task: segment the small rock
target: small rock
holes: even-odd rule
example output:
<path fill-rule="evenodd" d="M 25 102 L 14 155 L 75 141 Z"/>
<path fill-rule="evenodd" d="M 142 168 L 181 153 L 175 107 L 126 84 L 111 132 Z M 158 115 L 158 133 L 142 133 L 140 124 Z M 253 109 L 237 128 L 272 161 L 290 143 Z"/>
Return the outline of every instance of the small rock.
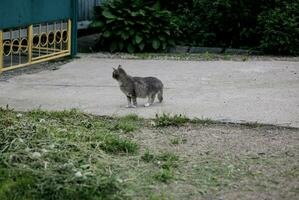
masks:
<path fill-rule="evenodd" d="M 119 178 L 116 180 L 120 183 L 123 183 L 123 180 Z"/>
<path fill-rule="evenodd" d="M 75 173 L 75 177 L 79 177 L 78 178 L 83 176 L 81 172 L 79 171 Z"/>
<path fill-rule="evenodd" d="M 18 118 L 22 117 L 24 115 L 20 113 L 19 113 L 15 116 Z"/>
<path fill-rule="evenodd" d="M 150 124 L 152 126 L 156 126 L 156 123 L 153 121 L 151 121 Z"/>
<path fill-rule="evenodd" d="M 44 162 L 44 168 L 47 169 L 48 163 L 49 162 Z"/>
<path fill-rule="evenodd" d="M 32 154 L 32 158 L 37 159 L 41 157 L 41 154 L 39 152 L 35 152 Z"/>
<path fill-rule="evenodd" d="M 48 151 L 48 150 L 43 148 L 41 151 L 44 153 L 47 153 Z"/>

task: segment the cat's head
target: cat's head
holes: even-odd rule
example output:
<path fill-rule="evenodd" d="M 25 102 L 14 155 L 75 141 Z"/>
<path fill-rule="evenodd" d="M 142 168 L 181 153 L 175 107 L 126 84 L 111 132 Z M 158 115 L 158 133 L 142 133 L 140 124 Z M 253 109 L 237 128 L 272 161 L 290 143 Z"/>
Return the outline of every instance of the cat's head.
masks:
<path fill-rule="evenodd" d="M 117 80 L 120 80 L 118 79 L 122 76 L 125 76 L 126 74 L 125 70 L 120 66 L 122 65 L 119 65 L 117 69 L 113 68 L 113 70 L 112 77 Z"/>

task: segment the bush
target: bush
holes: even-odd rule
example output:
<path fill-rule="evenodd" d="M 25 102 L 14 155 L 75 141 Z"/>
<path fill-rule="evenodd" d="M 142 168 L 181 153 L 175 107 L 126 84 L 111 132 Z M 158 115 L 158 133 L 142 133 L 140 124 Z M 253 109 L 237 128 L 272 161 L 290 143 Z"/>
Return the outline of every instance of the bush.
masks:
<path fill-rule="evenodd" d="M 199 46 L 222 47 L 223 51 L 227 48 L 240 48 L 260 50 L 272 54 L 298 54 L 299 50 L 299 2 L 291 0 L 263 0 L 259 1 L 243 0 L 236 1 L 232 0 L 187 0 L 183 1 L 177 0 L 170 1 L 148 0 L 111 0 L 105 2 L 102 6 L 96 8 L 96 16 L 92 26 L 100 28 L 101 36 L 97 45 L 102 49 L 100 50 L 138 52 L 136 51 L 157 51 L 164 50 L 170 45 L 178 44 L 182 45 Z"/>
<path fill-rule="evenodd" d="M 99 28 L 101 34 L 98 43 L 98 47 L 102 50 L 108 50 L 112 52 L 119 51 L 126 51 L 131 53 L 135 52 L 164 50 L 169 46 L 174 44 L 174 36 L 178 30 L 175 21 L 176 19 L 169 11 L 161 9 L 159 1 L 133 0 L 112 0 L 104 2 L 101 6 L 95 8 L 95 18 L 91 26 Z"/>
<path fill-rule="evenodd" d="M 274 54 L 272 53 L 287 54 L 299 54 L 299 3 L 295 2 L 297 3 L 286 4 L 282 7 L 277 8 L 263 12 L 258 19 L 258 23 L 261 34 L 260 47 L 264 52 Z"/>
<path fill-rule="evenodd" d="M 298 20 L 299 12 L 299 7 L 297 1 L 287 0 L 263 0 L 259 1 L 243 0 L 238 1 L 230 0 L 217 0 L 213 1 L 207 0 L 191 0 L 181 1 L 175 0 L 170 3 L 163 4 L 164 8 L 169 10 L 179 17 L 178 23 L 181 33 L 177 39 L 180 43 L 186 45 L 222 47 L 245 48 L 262 49 L 265 53 L 296 54 L 298 51 L 298 32 L 299 24 Z"/>

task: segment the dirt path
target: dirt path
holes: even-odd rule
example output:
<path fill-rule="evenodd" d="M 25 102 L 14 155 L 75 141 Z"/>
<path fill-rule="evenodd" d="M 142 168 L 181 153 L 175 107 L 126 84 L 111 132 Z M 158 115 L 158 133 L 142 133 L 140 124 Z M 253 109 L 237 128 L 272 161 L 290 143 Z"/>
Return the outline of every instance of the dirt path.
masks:
<path fill-rule="evenodd" d="M 161 195 L 166 194 L 174 199 L 241 199 L 296 199 L 299 195 L 298 191 L 299 187 L 299 155 L 299 131 L 295 130 L 271 127 L 258 127 L 254 128 L 235 125 L 218 125 L 198 126 L 191 125 L 178 128 L 174 127 L 160 130 L 145 130 L 136 135 L 136 139 L 142 144 L 143 148 L 159 152 L 163 151 L 172 152 L 180 157 L 180 164 L 178 168 L 175 172 L 176 181 L 168 185 L 164 184 L 155 186 L 156 193 Z"/>

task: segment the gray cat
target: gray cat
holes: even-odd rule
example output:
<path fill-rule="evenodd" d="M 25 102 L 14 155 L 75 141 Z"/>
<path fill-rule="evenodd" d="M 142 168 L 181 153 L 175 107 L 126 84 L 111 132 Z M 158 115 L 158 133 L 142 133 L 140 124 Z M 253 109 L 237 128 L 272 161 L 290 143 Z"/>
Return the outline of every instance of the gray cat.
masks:
<path fill-rule="evenodd" d="M 112 78 L 113 76 L 113 78 L 118 81 L 121 91 L 126 95 L 128 103 L 127 108 L 134 108 L 137 106 L 137 102 L 136 98 L 148 98 L 148 102 L 143 106 L 147 107 L 153 104 L 156 94 L 160 104 L 163 100 L 163 83 L 158 79 L 154 77 L 133 77 L 127 74 L 120 64 L 117 69 L 113 68 Z"/>

